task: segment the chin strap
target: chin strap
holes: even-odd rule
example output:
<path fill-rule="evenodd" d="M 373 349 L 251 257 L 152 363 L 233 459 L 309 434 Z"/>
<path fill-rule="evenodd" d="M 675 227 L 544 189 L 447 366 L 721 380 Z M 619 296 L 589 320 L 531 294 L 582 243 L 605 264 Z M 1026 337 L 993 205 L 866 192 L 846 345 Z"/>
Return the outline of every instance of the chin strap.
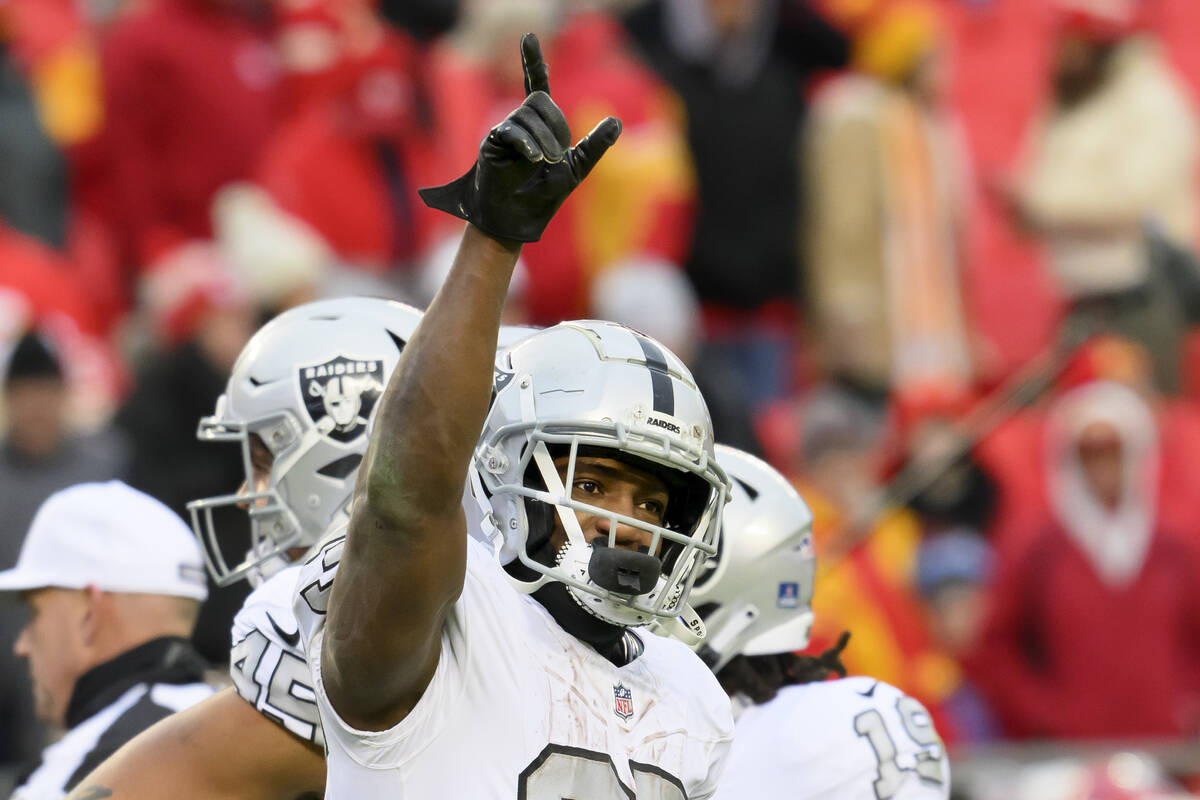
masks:
<path fill-rule="evenodd" d="M 708 637 L 697 651 L 714 672 L 718 672 L 726 663 L 739 653 L 745 642 L 745 633 L 759 616 L 758 608 L 749 604 L 739 609 L 735 610 L 730 613 L 726 622 L 712 635 Z"/>
<path fill-rule="evenodd" d="M 698 646 L 704 641 L 706 634 L 706 628 L 702 619 L 689 604 L 685 603 L 682 607 L 680 615 L 670 619 L 656 622 L 651 626 L 652 631 L 660 635 L 676 638 L 693 649 Z"/>

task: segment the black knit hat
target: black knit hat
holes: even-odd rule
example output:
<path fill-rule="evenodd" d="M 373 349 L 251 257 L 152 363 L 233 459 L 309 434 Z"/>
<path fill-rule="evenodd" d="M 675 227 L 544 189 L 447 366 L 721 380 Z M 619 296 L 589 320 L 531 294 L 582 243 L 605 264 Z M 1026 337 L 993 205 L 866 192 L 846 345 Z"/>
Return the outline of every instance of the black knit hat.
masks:
<path fill-rule="evenodd" d="M 55 350 L 45 338 L 34 331 L 29 331 L 18 340 L 11 354 L 4 377 L 4 383 L 6 387 L 15 380 L 23 378 L 53 378 L 61 380 L 63 376 L 62 366 Z"/>

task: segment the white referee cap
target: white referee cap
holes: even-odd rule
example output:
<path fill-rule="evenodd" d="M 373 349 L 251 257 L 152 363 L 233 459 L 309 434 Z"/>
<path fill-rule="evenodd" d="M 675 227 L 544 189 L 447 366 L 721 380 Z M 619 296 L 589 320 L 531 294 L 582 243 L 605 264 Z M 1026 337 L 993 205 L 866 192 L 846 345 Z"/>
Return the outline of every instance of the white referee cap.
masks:
<path fill-rule="evenodd" d="M 51 587 L 82 589 L 92 585 L 105 591 L 165 595 L 203 600 L 208 596 L 202 553 L 195 538 L 179 516 L 157 500 L 118 481 L 83 483 L 58 491 L 42 503 L 28 531 L 15 567 L 0 573 L 0 591 L 23 591 Z"/>

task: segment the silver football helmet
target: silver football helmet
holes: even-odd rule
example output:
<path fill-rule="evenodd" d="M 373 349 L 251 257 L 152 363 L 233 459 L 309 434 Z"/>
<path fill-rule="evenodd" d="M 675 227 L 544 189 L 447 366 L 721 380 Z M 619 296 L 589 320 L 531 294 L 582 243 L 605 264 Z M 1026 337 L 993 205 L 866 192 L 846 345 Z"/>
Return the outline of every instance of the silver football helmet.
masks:
<path fill-rule="evenodd" d="M 764 655 L 801 650 L 807 646 L 813 618 L 811 607 L 815 580 L 815 557 L 810 510 L 790 482 L 765 462 L 745 452 L 723 445 L 716 445 L 716 458 L 732 481 L 731 500 L 725 507 L 719 553 L 696 578 L 690 600 L 704 617 L 709 634 L 698 652 L 715 673 L 737 655 Z"/>
<path fill-rule="evenodd" d="M 287 554 L 311 547 L 335 521 L 347 515 L 358 467 L 365 453 L 372 414 L 403 349 L 421 318 L 421 311 L 401 303 L 374 298 L 352 297 L 312 302 L 286 311 L 263 326 L 245 346 L 233 368 L 224 394 L 218 399 L 214 414 L 200 420 L 197 436 L 204 441 L 236 442 L 240 445 L 246 484 L 241 491 L 188 503 L 193 529 L 202 543 L 210 573 L 218 585 L 228 585 L 246 576 L 256 583 L 294 560 Z M 246 541 L 219 536 L 213 520 L 213 509 L 240 504 L 249 514 L 250 543 L 244 558 L 231 566 Z M 259 439 L 273 457 L 267 487 L 257 490 L 251 455 L 251 437 Z"/>
<path fill-rule="evenodd" d="M 604 621 L 623 627 L 653 623 L 688 642 L 703 639 L 703 624 L 687 604 L 688 591 L 705 558 L 716 552 L 721 510 L 728 493 L 728 480 L 713 456 L 713 436 L 708 410 L 687 367 L 675 356 L 649 337 L 613 322 L 577 321 L 558 324 L 521 341 L 497 359 L 493 402 L 473 461 L 472 492 L 483 510 L 483 527 L 500 562 L 520 561 L 528 580 L 506 573 L 517 589 L 530 594 L 551 581 L 560 581 L 579 606 Z M 668 485 L 669 498 L 662 526 L 600 508 L 571 497 L 577 458 L 598 453 L 655 473 Z M 650 533 L 649 553 L 636 553 L 616 547 L 617 524 Z M 576 512 L 606 517 L 610 521 L 608 542 L 586 542 Z M 568 539 L 550 565 L 533 557 L 535 551 L 547 543 L 556 516 Z M 566 459 L 566 475 L 561 477 L 553 459 Z"/>

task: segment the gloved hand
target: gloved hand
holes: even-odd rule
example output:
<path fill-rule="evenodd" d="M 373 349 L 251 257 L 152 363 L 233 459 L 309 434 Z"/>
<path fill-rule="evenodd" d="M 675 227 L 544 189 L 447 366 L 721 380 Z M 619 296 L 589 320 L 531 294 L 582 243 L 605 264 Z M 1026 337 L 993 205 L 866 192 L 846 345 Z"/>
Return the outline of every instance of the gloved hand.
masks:
<path fill-rule="evenodd" d="M 569 147 L 570 132 L 564 115 L 549 96 L 548 73 L 536 36 L 527 33 L 520 42 L 527 97 L 521 106 L 489 132 L 481 144 L 476 164 L 463 176 L 446 185 L 418 190 L 424 203 L 465 220 L 492 237 L 527 242 L 537 241 L 556 211 L 620 134 L 621 124 L 615 117 L 608 117 L 573 147 Z"/>

